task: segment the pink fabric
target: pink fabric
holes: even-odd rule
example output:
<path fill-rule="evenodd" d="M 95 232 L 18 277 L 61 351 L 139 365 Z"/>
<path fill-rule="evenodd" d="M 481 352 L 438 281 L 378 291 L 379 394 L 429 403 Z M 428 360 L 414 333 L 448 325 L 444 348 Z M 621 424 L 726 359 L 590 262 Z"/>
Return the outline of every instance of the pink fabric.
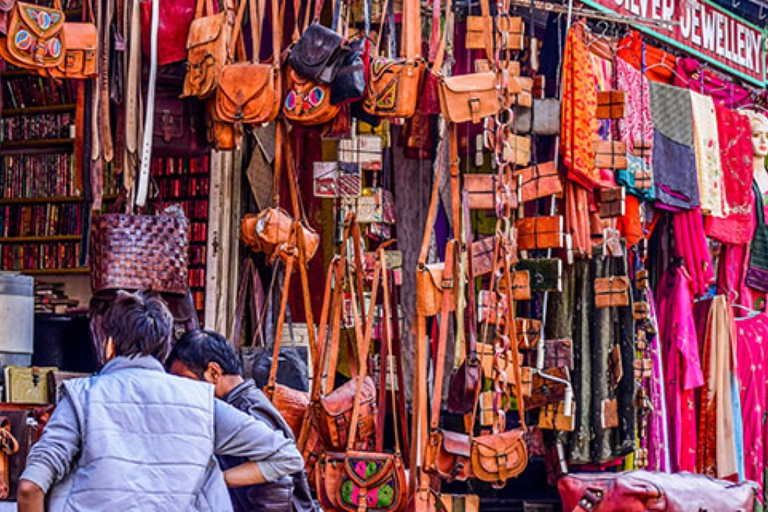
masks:
<path fill-rule="evenodd" d="M 760 314 L 752 318 L 736 319 L 737 355 L 738 363 L 737 372 L 739 385 L 744 434 L 745 478 L 757 482 L 761 489 L 758 495 L 762 499 L 763 471 L 765 467 L 766 453 L 765 437 L 768 433 L 763 421 L 766 405 L 766 382 L 768 378 L 768 368 L 766 364 L 766 355 L 768 355 L 768 316 Z"/>
<path fill-rule="evenodd" d="M 707 293 L 710 285 L 714 283 L 714 273 L 710 254 L 704 230 L 701 211 L 698 207 L 693 209 L 673 214 L 673 229 L 675 240 L 675 254 L 683 259 L 684 265 L 690 274 L 692 280 L 694 296 L 699 297 Z"/>
<path fill-rule="evenodd" d="M 695 398 L 694 390 L 703 385 L 704 381 L 700 364 L 699 351 L 693 313 L 693 285 L 691 277 L 683 267 L 678 267 L 673 274 L 666 273 L 659 286 L 660 333 L 664 354 L 667 406 L 673 471 L 696 471 L 697 429 Z"/>
<path fill-rule="evenodd" d="M 712 72 L 702 67 L 701 63 L 693 58 L 678 58 L 676 66 L 677 75 L 675 75 L 673 85 L 680 87 L 687 88 L 705 95 L 711 96 L 716 103 L 729 108 L 734 108 L 753 103 L 750 91 L 731 82 L 727 82 Z"/>
<path fill-rule="evenodd" d="M 648 438 L 644 440 L 648 453 L 648 470 L 666 472 L 671 471 L 669 460 L 669 437 L 667 417 L 667 401 L 665 393 L 665 381 L 661 338 L 658 334 L 649 338 L 650 357 L 652 361 L 652 374 L 649 389 L 649 397 L 652 407 L 648 419 Z M 651 321 L 657 332 L 659 332 L 659 317 L 654 297 L 650 289 L 647 298 L 649 304 Z"/>
<path fill-rule="evenodd" d="M 628 153 L 632 153 L 635 140 L 643 139 L 649 142 L 653 140 L 653 122 L 651 118 L 649 88 L 648 80 L 643 77 L 639 71 L 622 59 L 616 58 L 616 71 L 619 90 L 626 91 L 626 116 L 618 121 L 620 130 L 620 139 L 626 143 Z M 646 158 L 646 162 L 649 166 L 651 162 L 650 154 Z"/>
<path fill-rule="evenodd" d="M 749 244 L 733 245 L 724 243 L 720 250 L 718 269 L 718 291 L 731 296 L 731 300 L 736 304 L 752 309 L 761 311 L 765 309 L 765 302 L 766 294 L 752 289 L 745 285 L 745 277 L 749 261 Z"/>
<path fill-rule="evenodd" d="M 750 121 L 747 117 L 722 106 L 716 105 L 716 112 L 719 134 L 720 155 L 724 186 L 726 218 L 707 217 L 705 223 L 706 232 L 708 236 L 729 244 L 741 244 L 749 242 L 752 238 L 755 224 L 754 211 L 754 194 L 752 188 L 753 170 Z"/>

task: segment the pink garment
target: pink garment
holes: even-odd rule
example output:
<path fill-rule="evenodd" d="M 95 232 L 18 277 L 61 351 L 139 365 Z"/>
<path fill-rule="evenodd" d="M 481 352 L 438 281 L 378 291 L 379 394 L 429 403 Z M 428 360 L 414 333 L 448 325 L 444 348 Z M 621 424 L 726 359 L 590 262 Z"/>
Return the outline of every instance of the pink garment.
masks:
<path fill-rule="evenodd" d="M 700 364 L 699 351 L 693 313 L 693 281 L 684 267 L 678 267 L 673 274 L 665 273 L 659 286 L 660 334 L 665 358 L 664 363 L 670 442 L 672 471 L 696 471 L 697 431 L 695 389 L 703 385 L 704 381 Z"/>
<path fill-rule="evenodd" d="M 737 108 L 744 105 L 754 103 L 750 91 L 731 82 L 727 82 L 705 68 L 703 69 L 701 64 L 698 60 L 689 57 L 677 59 L 676 69 L 677 73 L 674 78 L 674 85 L 692 90 L 712 97 L 715 102 L 729 108 Z"/>
<path fill-rule="evenodd" d="M 768 316 L 760 314 L 751 318 L 747 317 L 736 319 L 737 356 L 738 362 L 737 372 L 739 385 L 744 434 L 745 478 L 757 482 L 761 489 L 758 495 L 762 502 L 763 492 L 763 472 L 765 467 L 766 455 L 765 451 L 767 447 L 765 441 L 766 429 L 763 418 L 766 408 L 766 381 L 768 377 L 768 367 L 765 362 L 768 351 Z"/>
<path fill-rule="evenodd" d="M 648 417 L 648 438 L 643 440 L 648 451 L 648 471 L 671 472 L 669 446 L 669 436 L 667 416 L 667 401 L 665 391 L 665 379 L 661 338 L 658 334 L 649 338 L 650 357 L 652 362 L 652 373 L 649 389 L 649 397 L 652 407 Z M 655 301 L 650 289 L 646 297 L 649 304 L 651 321 L 657 333 L 659 332 L 659 317 Z"/>
<path fill-rule="evenodd" d="M 763 311 L 765 307 L 766 294 L 750 288 L 745 285 L 745 277 L 749 261 L 749 244 L 734 245 L 730 244 L 723 244 L 720 250 L 718 269 L 718 292 L 731 295 L 733 303 L 752 309 Z"/>
<path fill-rule="evenodd" d="M 619 90 L 626 91 L 626 114 L 624 118 L 619 120 L 620 136 L 621 140 L 626 143 L 628 153 L 632 153 L 634 146 L 634 141 L 639 140 L 653 141 L 653 122 L 651 118 L 649 87 L 648 80 L 643 77 L 640 72 L 621 58 L 616 58 L 616 71 Z M 646 158 L 646 164 L 651 165 L 650 153 Z"/>
<path fill-rule="evenodd" d="M 681 258 L 692 279 L 694 296 L 699 297 L 708 293 L 710 285 L 714 283 L 714 273 L 708 243 L 704 231 L 701 209 L 697 207 L 693 209 L 673 214 L 673 228 L 676 256 Z"/>
<path fill-rule="evenodd" d="M 720 157 L 724 187 L 725 218 L 706 217 L 705 229 L 708 236 L 729 244 L 741 244 L 749 242 L 752 238 L 755 224 L 754 211 L 754 194 L 752 188 L 753 170 L 750 121 L 747 117 L 724 107 L 716 105 L 716 111 L 720 150 Z"/>

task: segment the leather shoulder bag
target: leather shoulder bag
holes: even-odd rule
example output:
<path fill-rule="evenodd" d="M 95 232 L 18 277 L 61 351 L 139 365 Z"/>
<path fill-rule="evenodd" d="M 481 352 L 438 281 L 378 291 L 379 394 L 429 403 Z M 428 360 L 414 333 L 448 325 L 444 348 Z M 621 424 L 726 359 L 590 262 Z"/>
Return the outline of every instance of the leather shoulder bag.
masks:
<path fill-rule="evenodd" d="M 59 0 L 55 0 L 53 8 L 17 1 L 10 13 L 7 36 L 0 38 L 0 54 L 9 64 L 28 69 L 52 69 L 60 65 L 64 59 L 66 44 L 66 36 L 64 32 L 65 16 L 61 8 Z"/>
<path fill-rule="evenodd" d="M 231 0 L 225 0 L 224 11 L 214 13 L 213 0 L 197 0 L 195 18 L 190 25 L 187 40 L 187 72 L 185 78 L 182 97 L 195 96 L 202 99 L 212 96 L 219 84 L 222 67 L 227 63 L 229 45 L 231 41 L 235 19 L 235 7 Z"/>
<path fill-rule="evenodd" d="M 407 502 L 407 488 L 404 464 L 400 448 L 398 415 L 394 413 L 395 452 L 391 454 L 379 451 L 355 451 L 356 430 L 360 420 L 361 400 L 367 365 L 368 352 L 373 324 L 373 316 L 380 279 L 384 292 L 384 335 L 391 351 L 391 312 L 388 289 L 388 278 L 384 250 L 379 248 L 371 300 L 364 335 L 360 320 L 355 321 L 356 330 L 359 373 L 355 379 L 356 391 L 346 452 L 338 453 L 327 453 L 321 459 L 317 474 L 318 481 L 316 486 L 321 504 L 326 510 L 335 510 L 343 512 L 364 512 L 368 510 L 379 512 L 403 512 Z M 356 297 L 353 290 L 351 304 L 354 317 L 359 317 Z M 391 394 L 393 411 L 396 410 L 394 386 Z M 394 385 L 393 365 L 388 365 Z"/>
<path fill-rule="evenodd" d="M 369 78 L 363 105 L 366 112 L 377 117 L 400 117 L 409 118 L 415 113 L 425 66 L 419 50 L 421 46 L 420 31 L 420 2 L 416 0 L 404 0 L 402 31 L 403 47 L 402 58 L 390 58 L 378 55 L 383 30 L 380 30 L 373 59 L 370 64 Z M 382 28 L 384 25 L 383 20 L 387 13 L 391 1 L 385 0 L 382 16 Z M 394 34 L 391 22 L 390 25 L 390 34 Z"/>
<path fill-rule="evenodd" d="M 287 62 L 299 76 L 311 81 L 329 85 L 334 81 L 340 65 L 343 51 L 342 47 L 343 39 L 342 35 L 320 23 L 320 17 L 324 3 L 324 0 L 318 0 L 315 6 L 313 21 L 304 31 L 292 49 Z"/>
<path fill-rule="evenodd" d="M 258 63 L 259 39 L 256 23 L 250 22 L 253 44 L 253 62 L 244 61 L 228 64 L 222 69 L 219 86 L 216 92 L 216 116 L 218 120 L 234 125 L 236 139 L 239 143 L 244 124 L 252 125 L 266 123 L 275 119 L 279 113 L 282 94 L 280 68 L 280 55 L 282 35 L 279 18 L 279 9 L 277 0 L 272 0 L 271 10 L 272 14 L 272 63 Z M 234 59 L 235 49 L 241 36 L 245 5 L 249 4 L 251 21 L 258 19 L 256 11 L 256 0 L 242 0 L 239 10 L 229 51 L 229 61 Z"/>
<path fill-rule="evenodd" d="M 195 17 L 197 1 L 193 0 L 163 0 L 160 4 L 158 31 L 158 39 L 164 42 L 157 50 L 157 62 L 159 66 L 185 61 L 187 55 L 186 44 L 191 24 Z M 150 48 L 149 29 L 151 21 L 151 15 L 150 2 L 141 2 L 142 50 L 146 56 L 150 56 Z"/>
<path fill-rule="evenodd" d="M 85 0 L 83 4 L 88 20 L 87 22 L 65 22 L 63 30 L 66 43 L 64 59 L 54 68 L 38 71 L 45 76 L 49 75 L 58 78 L 86 79 L 98 76 L 97 64 L 98 60 L 99 39 L 98 30 L 95 24 L 91 0 Z M 143 4 L 152 2 L 143 2 Z"/>

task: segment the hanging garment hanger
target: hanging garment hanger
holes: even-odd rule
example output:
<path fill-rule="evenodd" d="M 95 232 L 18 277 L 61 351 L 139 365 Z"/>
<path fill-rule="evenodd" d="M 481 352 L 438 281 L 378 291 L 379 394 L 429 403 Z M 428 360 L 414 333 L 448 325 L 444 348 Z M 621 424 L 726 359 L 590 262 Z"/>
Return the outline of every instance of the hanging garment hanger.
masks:
<path fill-rule="evenodd" d="M 755 317 L 761 313 L 760 311 L 752 309 L 742 305 L 735 303 L 739 296 L 739 292 L 735 290 L 729 290 L 726 295 L 727 302 L 731 305 L 732 308 L 741 310 L 748 314 L 745 316 L 734 318 L 735 321 L 747 320 Z M 731 294 L 733 294 L 733 298 L 731 298 Z"/>
<path fill-rule="evenodd" d="M 564 416 L 571 417 L 572 411 L 573 391 L 571 382 L 549 374 L 538 368 L 531 368 L 531 375 L 539 375 L 541 378 L 565 385 L 564 404 Z"/>

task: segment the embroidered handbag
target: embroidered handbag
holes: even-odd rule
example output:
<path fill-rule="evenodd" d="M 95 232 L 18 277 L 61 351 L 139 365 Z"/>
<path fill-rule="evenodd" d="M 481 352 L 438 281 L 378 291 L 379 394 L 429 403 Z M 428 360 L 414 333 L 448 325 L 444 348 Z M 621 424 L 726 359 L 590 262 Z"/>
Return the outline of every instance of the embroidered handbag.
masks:
<path fill-rule="evenodd" d="M 44 70 L 55 68 L 60 65 L 64 59 L 66 46 L 66 35 L 64 31 L 65 19 L 59 0 L 55 0 L 52 8 L 17 1 L 10 13 L 7 36 L 0 38 L 0 54 L 9 64 L 27 69 Z"/>
<path fill-rule="evenodd" d="M 222 68 L 219 85 L 216 91 L 216 115 L 217 119 L 234 125 L 236 141 L 238 145 L 243 133 L 243 124 L 255 125 L 270 122 L 276 118 L 280 110 L 282 95 L 280 68 L 280 55 L 281 33 L 279 25 L 277 0 L 272 0 L 272 62 L 268 64 L 255 62 L 259 54 L 259 45 L 255 43 L 253 51 L 254 62 L 245 61 L 228 64 Z M 243 0 L 239 9 L 229 54 L 230 60 L 234 59 L 235 49 L 240 35 L 246 3 L 250 6 L 250 19 L 257 19 L 255 0 Z M 257 41 L 257 27 L 255 23 L 251 23 L 252 40 Z"/>
<path fill-rule="evenodd" d="M 404 0 L 402 31 L 402 58 L 390 58 L 378 55 L 383 31 L 380 29 L 374 53 L 376 57 L 371 61 L 363 107 L 368 114 L 384 118 L 399 117 L 409 118 L 416 112 L 425 65 L 420 56 L 421 41 L 420 36 L 420 2 L 413 0 Z M 381 28 L 385 25 L 384 18 L 387 14 L 387 9 L 383 10 Z M 389 22 L 390 34 L 395 34 L 393 24 Z"/>
<path fill-rule="evenodd" d="M 563 222 L 563 216 L 554 216 L 550 217 L 536 217 L 520 219 L 514 222 L 518 235 L 518 249 L 523 250 L 556 248 L 562 248 L 564 243 Z"/>
<path fill-rule="evenodd" d="M 522 202 L 526 202 L 554 195 L 560 195 L 563 191 L 563 185 L 554 162 L 550 161 L 544 163 L 521 169 L 515 171 L 515 175 L 520 176 L 520 193 Z"/>
<path fill-rule="evenodd" d="M 225 0 L 224 10 L 214 14 L 212 0 L 197 0 L 195 18 L 190 25 L 187 40 L 187 71 L 185 77 L 182 97 L 194 96 L 200 98 L 206 98 L 214 94 L 219 84 L 221 71 L 228 61 L 228 52 L 233 32 L 234 6 L 232 0 Z"/>
<path fill-rule="evenodd" d="M 627 276 L 613 276 L 605 278 L 596 278 L 594 281 L 595 305 L 597 308 L 616 307 L 622 307 L 629 306 L 629 282 Z"/>
<path fill-rule="evenodd" d="M 296 72 L 289 68 L 288 72 L 287 93 L 283 107 L 285 117 L 292 122 L 308 126 L 324 124 L 330 121 L 339 114 L 341 106 L 332 104 L 330 90 L 330 86 L 308 80 L 300 76 Z"/>
<path fill-rule="evenodd" d="M 64 38 L 66 42 L 64 59 L 54 68 L 49 68 L 45 70 L 39 70 L 40 74 L 44 76 L 49 75 L 58 78 L 85 79 L 97 77 L 98 73 L 97 67 L 98 39 L 98 30 L 94 22 L 91 1 L 85 0 L 82 7 L 87 11 L 89 22 L 65 22 L 63 30 Z M 142 2 L 142 6 L 146 3 L 152 2 Z"/>

